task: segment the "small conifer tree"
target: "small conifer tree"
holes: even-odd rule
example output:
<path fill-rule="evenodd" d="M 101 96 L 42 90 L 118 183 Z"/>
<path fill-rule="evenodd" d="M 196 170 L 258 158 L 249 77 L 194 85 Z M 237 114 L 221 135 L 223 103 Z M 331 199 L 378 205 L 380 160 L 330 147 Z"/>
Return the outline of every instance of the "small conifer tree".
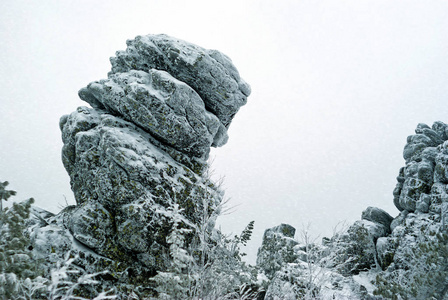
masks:
<path fill-rule="evenodd" d="M 2 207 L 3 200 L 7 201 L 11 196 L 16 195 L 16 191 L 10 190 L 5 190 L 6 186 L 10 183 L 7 181 L 4 182 L 0 182 L 0 214 L 3 214 L 3 205 Z M 0 226 L 2 225 L 1 220 L 0 218 Z"/>
<path fill-rule="evenodd" d="M 191 231 L 190 229 L 181 227 L 185 220 L 181 214 L 182 210 L 178 204 L 174 204 L 171 210 L 172 226 L 172 231 L 167 237 L 167 242 L 170 246 L 170 255 L 172 259 L 171 264 L 167 271 L 158 273 L 153 279 L 157 284 L 157 288 L 156 289 L 159 294 L 159 299 L 186 299 L 189 290 L 190 276 L 186 271 L 186 270 L 193 260 L 192 258 L 185 249 L 185 235 Z"/>
<path fill-rule="evenodd" d="M 29 236 L 25 233 L 26 227 L 25 221 L 29 218 L 31 205 L 35 201 L 31 198 L 19 203 L 13 203 L 13 207 L 2 209 L 0 216 L 0 297 L 12 298 L 16 298 L 21 291 L 22 285 L 19 283 L 31 280 L 41 275 L 37 265 L 37 261 L 33 259 Z M 10 196 L 15 195 L 15 191 L 10 191 L 4 190 L 8 182 L 0 183 L 1 191 L 0 191 L 2 200 L 7 200 Z"/>

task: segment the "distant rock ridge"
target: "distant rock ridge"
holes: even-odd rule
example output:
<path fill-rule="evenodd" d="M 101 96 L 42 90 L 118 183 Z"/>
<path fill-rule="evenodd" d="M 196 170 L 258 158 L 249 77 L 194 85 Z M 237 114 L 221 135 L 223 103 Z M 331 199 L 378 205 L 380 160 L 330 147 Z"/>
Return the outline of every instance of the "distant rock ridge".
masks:
<path fill-rule="evenodd" d="M 110 275 L 101 288 L 114 287 L 125 296 L 128 288 L 146 286 L 148 290 L 132 291 L 143 297 L 152 295 L 150 278 L 158 271 L 167 269 L 171 263 L 167 238 L 173 229 L 174 220 L 193 232 L 187 236 L 187 243 L 192 241 L 196 226 L 201 222 L 205 209 L 208 215 L 215 215 L 219 210 L 223 193 L 207 176 L 207 160 L 211 146 L 218 147 L 228 142 L 227 129 L 240 107 L 246 103 L 251 88 L 240 77 L 230 59 L 219 51 L 206 49 L 166 35 L 146 35 L 127 41 L 128 49 L 119 52 L 111 59 L 112 69 L 107 78 L 90 83 L 79 91 L 79 97 L 93 107 L 82 107 L 60 119 L 63 143 L 62 161 L 70 177 L 70 183 L 76 199 L 76 206 L 69 206 L 55 216 L 39 210 L 33 211 L 45 221 L 33 223 L 32 234 L 36 256 L 49 260 L 52 256 L 61 257 L 68 251 L 79 256 L 77 263 L 91 273 L 108 269 Z M 213 219 L 207 226 L 214 228 Z"/>
<path fill-rule="evenodd" d="M 418 299 L 448 299 L 448 125 L 439 121 L 430 126 L 423 124 L 418 124 L 414 135 L 409 136 L 403 152 L 406 165 L 400 169 L 395 190 L 393 202 L 401 213 L 394 218 L 380 208 L 368 207 L 362 214 L 361 219 L 331 238 L 324 238 L 322 245 L 313 243 L 307 244 L 299 243 L 295 246 L 288 241 L 293 237 L 277 235 L 274 239 L 271 232 L 276 232 L 278 227 L 267 230 L 258 254 L 257 264 L 270 280 L 266 287 L 266 299 Z M 280 259 L 278 254 L 288 252 L 291 259 Z M 290 232 L 296 231 L 290 225 L 281 224 L 288 227 Z"/>

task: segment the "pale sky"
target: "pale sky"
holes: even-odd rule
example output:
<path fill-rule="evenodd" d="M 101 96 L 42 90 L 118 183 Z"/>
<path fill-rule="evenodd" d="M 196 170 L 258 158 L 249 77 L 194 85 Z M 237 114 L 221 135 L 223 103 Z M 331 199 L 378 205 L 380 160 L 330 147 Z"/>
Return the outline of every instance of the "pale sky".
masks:
<path fill-rule="evenodd" d="M 242 76 L 252 86 L 252 94 L 236 116 L 230 128 L 228 145 L 211 151 L 216 177 L 224 176 L 224 185 L 230 206 L 235 206 L 233 214 L 221 217 L 219 224 L 224 232 L 239 233 L 249 221 L 255 220 L 254 238 L 247 250 L 253 263 L 264 229 L 286 222 L 299 229 L 310 222 L 314 236 L 328 236 L 339 221 L 356 221 L 367 206 L 377 206 L 396 216 L 392 193 L 399 168 L 404 165 L 402 152 L 406 139 L 420 122 L 431 124 L 438 120 L 448 123 L 446 101 L 448 94 L 448 1 L 375 0 L 331 1 L 244 0 L 226 1 L 142 1 L 43 0 L 39 1 L 1 0 L 0 5 L 0 154 L 0 181 L 9 180 L 11 189 L 17 190 L 16 201 L 34 196 L 37 206 L 56 212 L 67 201 L 74 205 L 74 198 L 60 156 L 62 145 L 58 123 L 60 117 L 88 104 L 78 99 L 77 91 L 92 81 L 105 78 L 110 68 L 109 57 L 126 47 L 125 41 L 138 35 L 164 33 L 210 49 L 220 50 L 231 58 Z"/>

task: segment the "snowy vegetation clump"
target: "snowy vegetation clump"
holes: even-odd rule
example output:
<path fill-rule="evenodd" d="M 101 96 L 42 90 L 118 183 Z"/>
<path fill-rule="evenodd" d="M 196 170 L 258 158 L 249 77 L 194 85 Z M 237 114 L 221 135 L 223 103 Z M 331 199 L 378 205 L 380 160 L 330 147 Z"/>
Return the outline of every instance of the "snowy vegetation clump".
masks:
<path fill-rule="evenodd" d="M 36 217 L 31 214 L 31 206 L 34 201 L 32 198 L 21 202 L 14 202 L 12 207 L 0 211 L 0 299 L 83 299 L 78 293 L 81 287 L 100 284 L 95 278 L 101 274 L 87 274 L 83 269 L 76 267 L 73 263 L 75 259 L 68 251 L 64 260 L 58 260 L 49 268 L 45 261 L 34 255 L 33 246 L 28 230 L 29 222 Z M 3 201 L 15 194 L 15 191 L 4 190 L 8 182 L 0 187 L 0 192 Z M 95 296 L 95 300 L 106 299 L 116 299 L 115 295 L 108 295 L 111 291 L 99 293 Z"/>
<path fill-rule="evenodd" d="M 127 49 L 111 57 L 112 69 L 107 78 L 89 84 L 78 93 L 92 107 L 82 107 L 60 119 L 63 143 L 62 158 L 77 203 L 54 214 L 33 206 L 30 199 L 0 210 L 0 299 L 267 299 L 448 299 L 448 126 L 440 121 L 432 125 L 418 124 L 415 135 L 409 137 L 403 153 L 406 164 L 399 172 L 393 200 L 401 214 L 394 218 L 380 208 L 368 207 L 355 223 L 318 242 L 303 228 L 296 237 L 296 229 L 285 223 L 266 230 L 258 254 L 256 267 L 244 262 L 242 248 L 250 239 L 255 224 L 250 221 L 241 234 L 230 237 L 215 228 L 216 220 L 223 211 L 223 192 L 218 184 L 210 179 L 207 162 L 210 148 L 222 146 L 228 141 L 227 130 L 240 107 L 246 103 L 250 90 L 228 57 L 216 50 L 210 50 L 164 35 L 147 35 L 127 41 Z M 16 194 L 0 182 L 0 204 Z"/>

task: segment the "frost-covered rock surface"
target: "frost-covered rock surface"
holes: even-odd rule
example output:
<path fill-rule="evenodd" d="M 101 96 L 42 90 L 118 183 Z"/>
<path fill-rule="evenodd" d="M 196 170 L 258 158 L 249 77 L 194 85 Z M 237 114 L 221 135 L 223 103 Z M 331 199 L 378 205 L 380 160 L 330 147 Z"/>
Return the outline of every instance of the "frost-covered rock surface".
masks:
<path fill-rule="evenodd" d="M 441 122 L 436 122 L 430 127 L 425 124 L 418 124 L 415 134 L 408 137 L 403 154 L 407 164 L 400 169 L 394 194 L 394 203 L 401 212 L 391 223 L 391 234 L 377 240 L 376 246 L 380 265 L 383 270 L 376 279 L 379 294 L 385 296 L 400 295 L 404 297 L 420 299 L 427 299 L 433 297 L 437 299 L 448 299 L 448 230 L 447 226 L 448 204 L 447 186 L 448 182 L 448 126 Z"/>
<path fill-rule="evenodd" d="M 192 88 L 163 71 L 152 69 L 147 72 L 134 70 L 124 73 L 111 74 L 108 79 L 92 83 L 80 91 L 80 97 L 95 107 L 100 107 L 120 117 L 137 125 L 165 144 L 185 153 L 199 157 L 204 157 L 208 152 L 211 145 L 222 145 L 227 141 L 226 129 L 220 122 L 216 116 L 206 110 L 202 99 Z"/>
<path fill-rule="evenodd" d="M 74 112 L 61 118 L 60 125 L 63 140 L 62 161 L 69 175 L 76 202 L 55 215 L 27 204 L 16 206 L 8 213 L 0 215 L 7 223 L 0 226 L 11 249 L 1 252 L 0 268 L 8 274 L 0 273 L 0 296 L 20 293 L 37 287 L 34 292 L 51 298 L 102 299 L 110 292 L 123 299 L 249 299 L 448 299 L 448 126 L 440 121 L 432 125 L 418 124 L 415 134 L 408 137 L 403 153 L 405 164 L 399 171 L 392 201 L 400 212 L 395 218 L 377 207 L 368 207 L 361 215 L 361 219 L 318 244 L 305 231 L 301 232 L 301 241 L 295 240 L 295 228 L 285 224 L 266 230 L 257 258 L 257 268 L 244 264 L 240 247 L 246 244 L 252 232 L 252 221 L 240 235 L 230 239 L 214 228 L 216 217 L 219 213 L 223 193 L 207 176 L 207 160 L 210 148 L 224 145 L 227 140 L 227 130 L 234 116 L 245 102 L 250 90 L 227 56 L 165 35 L 147 35 L 127 42 L 128 47 L 111 58 L 112 69 L 107 78 L 90 83 L 78 95 L 93 107 L 80 107 Z M 70 296 L 54 295 L 70 291 Z M 21 272 L 13 272 L 18 265 Z"/>
<path fill-rule="evenodd" d="M 184 41 L 164 35 L 150 35 L 146 36 L 139 36 L 132 40 L 127 41 L 127 50 L 116 52 L 116 57 L 111 57 L 112 69 L 110 74 L 127 72 L 131 70 L 142 70 L 147 72 L 151 69 L 164 70 L 177 79 L 192 87 L 201 97 L 209 111 L 216 115 L 223 125 L 227 127 L 241 106 L 245 104 L 250 92 L 250 87 L 241 77 L 229 58 L 225 55 L 218 51 L 205 49 Z"/>
<path fill-rule="evenodd" d="M 303 241 L 299 243 L 294 238 L 295 228 L 286 224 L 282 224 L 276 227 L 266 230 L 261 247 L 258 252 L 257 265 L 266 278 L 264 284 L 266 300 L 291 299 L 358 299 L 367 295 L 367 289 L 356 281 L 350 276 L 344 276 L 335 266 L 334 250 L 331 246 L 314 243 L 305 231 L 301 232 Z"/>
<path fill-rule="evenodd" d="M 322 245 L 308 243 L 294 247 L 296 259 L 292 261 L 284 261 L 281 266 L 276 266 L 276 272 L 270 281 L 265 282 L 267 299 L 448 299 L 448 134 L 448 126 L 441 122 L 435 122 L 431 127 L 425 124 L 418 124 L 415 134 L 408 137 L 403 153 L 406 164 L 399 171 L 393 200 L 400 213 L 394 218 L 379 208 L 369 207 L 362 213 L 361 220 L 357 221 L 346 230 L 338 233 L 331 238 L 324 238 Z M 261 246 L 257 262 L 278 261 L 275 252 L 267 253 Z M 273 249 L 283 248 L 278 253 L 288 249 L 281 240 L 275 245 L 269 245 Z M 273 240 L 265 237 L 263 246 Z"/>
<path fill-rule="evenodd" d="M 128 48 L 111 58 L 112 69 L 107 78 L 93 82 L 79 92 L 80 97 L 93 107 L 80 107 L 74 112 L 61 118 L 60 125 L 63 140 L 62 161 L 70 177 L 70 181 L 77 205 L 68 207 L 55 216 L 35 209 L 36 220 L 30 222 L 30 234 L 36 256 L 50 262 L 60 259 L 68 252 L 78 259 L 75 263 L 91 273 L 107 270 L 101 289 L 113 287 L 119 295 L 145 297 L 155 295 L 154 283 L 150 279 L 159 271 L 167 270 L 172 263 L 173 228 L 185 235 L 177 246 L 187 247 L 195 238 L 196 230 L 210 231 L 214 226 L 213 216 L 219 212 L 223 192 L 207 177 L 207 160 L 210 147 L 223 146 L 227 140 L 227 128 L 240 107 L 245 104 L 251 89 L 241 78 L 229 58 L 217 50 L 207 50 L 192 44 L 164 35 L 147 35 L 127 42 Z M 204 225 L 205 216 L 210 217 Z"/>
<path fill-rule="evenodd" d="M 268 278 L 272 279 L 275 273 L 281 269 L 282 265 L 294 262 L 297 258 L 293 248 L 299 243 L 294 238 L 295 232 L 295 228 L 286 224 L 282 224 L 280 225 L 266 230 L 263 237 L 262 244 L 258 251 L 257 258 L 257 266 L 260 267 Z"/>

